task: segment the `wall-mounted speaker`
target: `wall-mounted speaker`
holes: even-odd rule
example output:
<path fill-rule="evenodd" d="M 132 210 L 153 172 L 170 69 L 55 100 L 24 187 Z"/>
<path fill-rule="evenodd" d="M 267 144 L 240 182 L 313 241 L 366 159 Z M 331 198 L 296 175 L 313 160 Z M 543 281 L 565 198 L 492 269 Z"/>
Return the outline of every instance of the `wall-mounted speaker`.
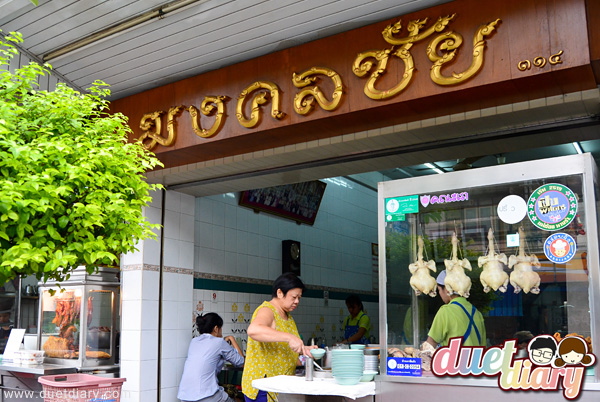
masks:
<path fill-rule="evenodd" d="M 282 243 L 282 273 L 291 272 L 300 277 L 301 271 L 301 248 L 300 242 L 293 240 L 283 240 Z"/>

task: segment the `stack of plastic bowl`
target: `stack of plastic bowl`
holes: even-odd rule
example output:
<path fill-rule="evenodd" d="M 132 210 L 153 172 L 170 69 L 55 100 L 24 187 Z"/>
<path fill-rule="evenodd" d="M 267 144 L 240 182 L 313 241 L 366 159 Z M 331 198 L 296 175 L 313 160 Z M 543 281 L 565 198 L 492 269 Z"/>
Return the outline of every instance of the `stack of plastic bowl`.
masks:
<path fill-rule="evenodd" d="M 362 350 L 356 349 L 336 349 L 332 351 L 332 374 L 336 382 L 341 385 L 354 385 L 359 383 L 363 374 L 364 360 L 364 355 Z"/>

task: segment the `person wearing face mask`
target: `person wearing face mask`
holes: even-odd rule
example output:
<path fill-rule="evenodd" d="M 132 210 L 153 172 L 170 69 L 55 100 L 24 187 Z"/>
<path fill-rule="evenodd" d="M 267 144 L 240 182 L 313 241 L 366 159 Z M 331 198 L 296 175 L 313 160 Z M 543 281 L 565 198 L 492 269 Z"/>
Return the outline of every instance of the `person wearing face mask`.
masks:
<path fill-rule="evenodd" d="M 310 355 L 309 350 L 317 346 L 310 347 L 305 346 L 299 335 L 295 322 L 290 313 L 297 307 L 305 287 L 302 281 L 294 273 L 285 273 L 277 278 L 273 285 L 272 300 L 263 302 L 254 312 L 247 331 L 248 341 L 246 352 L 246 361 L 242 378 L 242 390 L 246 401 L 254 401 L 267 402 L 268 398 L 272 400 L 277 400 L 276 395 L 270 395 L 265 391 L 260 391 L 252 386 L 252 380 L 281 375 L 294 375 L 299 355 Z"/>
<path fill-rule="evenodd" d="M 194 338 L 190 343 L 177 397 L 184 402 L 190 401 L 205 402 L 235 402 L 218 383 L 217 375 L 223 368 L 225 361 L 228 361 L 238 368 L 244 364 L 244 358 L 241 350 L 233 337 L 229 336 L 223 339 L 222 334 L 223 319 L 217 313 L 207 313 L 196 318 L 196 325 L 200 336 Z"/>

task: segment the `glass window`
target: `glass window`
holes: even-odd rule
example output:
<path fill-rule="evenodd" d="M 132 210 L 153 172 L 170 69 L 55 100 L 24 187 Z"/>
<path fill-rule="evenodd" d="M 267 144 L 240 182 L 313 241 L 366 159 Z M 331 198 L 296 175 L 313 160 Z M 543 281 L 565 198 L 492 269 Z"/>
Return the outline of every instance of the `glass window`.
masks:
<path fill-rule="evenodd" d="M 66 289 L 62 291 L 58 290 L 53 294 L 48 290 L 44 290 L 41 295 L 42 301 L 41 325 L 42 345 L 47 357 L 66 359 L 78 359 L 79 355 L 79 335 L 81 328 L 81 322 L 80 318 L 82 290 L 79 288 L 74 289 Z"/>
<path fill-rule="evenodd" d="M 500 345 L 507 339 L 513 339 L 518 331 L 530 331 L 534 336 L 540 334 L 558 334 L 563 337 L 568 334 L 576 333 L 585 337 L 591 336 L 586 234 L 582 174 L 520 182 L 458 189 L 456 193 L 466 192 L 463 200 L 452 196 L 454 191 L 444 192 L 450 196 L 432 203 L 430 199 L 426 209 L 420 201 L 419 213 L 407 213 L 404 221 L 385 223 L 385 241 L 386 251 L 388 347 L 420 346 L 426 340 L 434 318 L 443 303 L 439 295 L 432 297 L 426 294 L 416 296 L 410 284 L 411 274 L 408 266 L 418 260 L 418 237 L 423 239 L 423 261 L 432 261 L 437 272 L 428 271 L 434 279 L 445 267 L 444 260 L 452 259 L 452 237 L 455 232 L 458 238 L 457 259 L 468 259 L 472 270 L 464 269 L 472 284 L 468 299 L 484 316 L 487 346 Z M 515 223 L 506 223 L 512 219 L 501 220 L 497 211 L 502 200 L 509 195 L 519 196 L 525 203 L 524 210 L 532 212 L 526 203 L 535 190 L 549 183 L 558 183 L 572 192 L 578 202 L 572 221 L 559 230 L 545 230 L 533 224 L 527 216 Z M 484 289 L 481 280 L 482 269 L 493 265 L 479 265 L 479 258 L 488 254 L 491 246 L 488 234 L 491 228 L 493 233 L 492 242 L 495 252 L 506 256 L 499 266 L 510 279 L 505 292 Z M 559 195 L 550 191 L 541 195 L 536 208 L 544 213 L 544 220 L 559 220 L 565 212 Z M 548 238 L 557 233 L 566 234 L 574 240 L 574 244 L 560 239 L 553 242 Z M 517 271 L 532 268 L 533 274 L 524 279 L 517 279 Z M 520 285 L 523 290 L 515 291 L 515 285 Z M 553 252 L 552 260 L 545 255 Z"/>
<path fill-rule="evenodd" d="M 114 329 L 112 326 L 113 321 L 112 316 L 112 306 L 114 294 L 112 291 L 102 290 L 91 290 L 88 292 L 87 305 L 87 327 L 88 325 L 86 354 L 88 358 L 107 359 L 111 357 L 111 339 Z"/>

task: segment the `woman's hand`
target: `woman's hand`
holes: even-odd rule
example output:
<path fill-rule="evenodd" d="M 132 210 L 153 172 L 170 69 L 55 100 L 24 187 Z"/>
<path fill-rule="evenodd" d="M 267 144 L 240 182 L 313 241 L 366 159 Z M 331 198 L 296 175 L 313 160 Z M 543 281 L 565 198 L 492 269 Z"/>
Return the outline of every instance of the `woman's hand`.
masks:
<path fill-rule="evenodd" d="M 307 354 L 303 352 L 305 347 L 302 340 L 298 337 L 290 334 L 290 338 L 288 341 L 288 343 L 290 347 L 295 353 L 302 354 Z"/>
<path fill-rule="evenodd" d="M 242 356 L 244 356 L 244 355 L 241 349 L 233 336 L 227 336 L 223 339 L 227 342 Z"/>
<path fill-rule="evenodd" d="M 310 350 L 319 348 L 315 345 L 312 346 L 303 346 L 303 354 L 307 356 L 312 357 L 312 353 L 311 355 Z"/>

